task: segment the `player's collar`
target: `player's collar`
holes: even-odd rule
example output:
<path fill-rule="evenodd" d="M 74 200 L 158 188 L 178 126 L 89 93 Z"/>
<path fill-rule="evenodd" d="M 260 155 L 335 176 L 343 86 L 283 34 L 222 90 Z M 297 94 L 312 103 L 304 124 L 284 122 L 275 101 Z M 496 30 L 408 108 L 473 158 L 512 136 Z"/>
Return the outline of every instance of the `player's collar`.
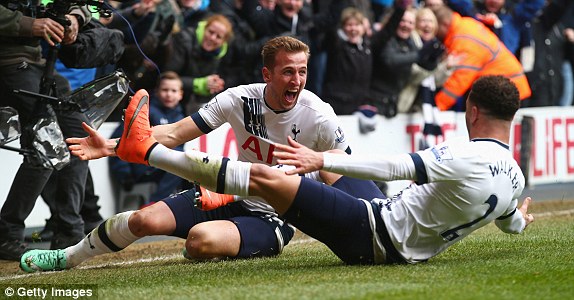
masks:
<path fill-rule="evenodd" d="M 504 143 L 499 141 L 499 140 L 488 138 L 474 138 L 476 139 L 472 139 L 471 142 L 480 141 L 487 141 L 494 142 L 498 144 L 508 150 L 510 150 L 510 146 Z"/>

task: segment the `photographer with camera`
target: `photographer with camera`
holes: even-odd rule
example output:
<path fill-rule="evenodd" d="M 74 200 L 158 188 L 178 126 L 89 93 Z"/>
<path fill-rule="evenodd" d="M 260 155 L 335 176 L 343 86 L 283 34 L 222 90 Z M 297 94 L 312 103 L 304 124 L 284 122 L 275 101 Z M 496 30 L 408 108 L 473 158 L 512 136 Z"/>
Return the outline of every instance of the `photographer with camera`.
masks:
<path fill-rule="evenodd" d="M 57 47 L 61 44 L 72 44 L 76 39 L 80 28 L 89 21 L 90 13 L 86 7 L 71 6 L 80 1 L 66 0 L 55 0 L 45 13 L 51 17 L 45 17 L 43 11 L 35 0 L 0 0 L 0 86 L 0 106 L 9 106 L 18 110 L 22 131 L 20 141 L 22 149 L 33 149 L 34 135 L 34 125 L 40 118 L 53 116 L 54 112 L 46 101 L 19 91 L 19 90 L 36 93 L 45 93 L 41 86 L 45 87 L 46 79 L 52 76 L 56 79 L 64 79 L 51 72 L 44 72 L 47 62 L 42 56 L 41 42 L 45 41 L 51 47 Z M 54 169 L 48 168 L 32 155 L 26 155 L 16 174 L 6 200 L 0 212 L 0 259 L 17 260 L 27 247 L 22 243 L 25 227 L 24 220 L 28 217 Z M 57 196 L 59 212 L 56 235 L 51 246 L 58 248 L 68 243 L 73 244 L 83 237 L 83 222 L 79 214 L 83 198 L 87 172 L 87 163 L 72 158 L 69 164 L 58 171 L 58 175 L 66 179 Z M 76 135 L 83 130 L 78 126 L 85 117 L 77 112 L 57 114 L 57 121 L 64 135 Z M 50 14 L 50 9 L 54 10 L 57 14 Z M 55 87 L 55 82 L 46 82 Z M 60 11 L 65 9 L 65 14 Z"/>

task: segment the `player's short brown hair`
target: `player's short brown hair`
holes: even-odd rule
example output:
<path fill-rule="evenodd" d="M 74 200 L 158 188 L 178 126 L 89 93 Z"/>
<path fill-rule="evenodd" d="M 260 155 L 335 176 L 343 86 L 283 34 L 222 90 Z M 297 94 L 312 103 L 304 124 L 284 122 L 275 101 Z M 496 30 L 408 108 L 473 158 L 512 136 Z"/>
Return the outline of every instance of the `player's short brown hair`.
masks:
<path fill-rule="evenodd" d="M 293 37 L 287 36 L 280 36 L 271 39 L 264 44 L 261 54 L 263 61 L 263 65 L 269 69 L 273 68 L 275 64 L 275 59 L 278 53 L 282 50 L 288 53 L 293 53 L 304 52 L 308 59 L 310 55 L 310 51 L 308 45 L 301 41 Z"/>

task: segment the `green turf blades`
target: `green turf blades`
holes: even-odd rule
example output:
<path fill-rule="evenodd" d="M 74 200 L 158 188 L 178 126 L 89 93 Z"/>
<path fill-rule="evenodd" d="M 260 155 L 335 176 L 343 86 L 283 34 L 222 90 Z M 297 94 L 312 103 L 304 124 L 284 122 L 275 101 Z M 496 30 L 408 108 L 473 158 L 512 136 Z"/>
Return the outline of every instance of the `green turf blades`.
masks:
<path fill-rule="evenodd" d="M 20 268 L 24 271 L 29 273 L 33 273 L 39 271 L 56 271 L 65 269 L 66 265 L 66 256 L 64 250 L 40 250 L 36 249 L 34 250 L 30 250 L 24 253 L 20 259 Z"/>
<path fill-rule="evenodd" d="M 304 300 L 343 299 L 362 300 L 383 299 L 404 300 L 433 299 L 448 300 L 573 299 L 574 291 L 572 280 L 574 273 L 574 201 L 567 199 L 554 201 L 537 201 L 531 207 L 536 219 L 523 234 L 511 235 L 503 233 L 493 224 L 483 227 L 444 252 L 425 263 L 410 265 L 349 266 L 344 264 L 324 245 L 298 233 L 277 257 L 227 260 L 218 263 L 186 260 L 182 255 L 184 240 L 151 241 L 143 239 L 141 243 L 135 243 L 120 252 L 98 256 L 64 272 L 36 272 L 30 276 L 17 269 L 14 262 L 0 261 L 0 286 L 25 287 L 71 285 L 82 288 L 97 284 L 98 299 L 106 300 L 209 299 L 257 300 L 261 299 L 286 300 L 299 299 Z"/>

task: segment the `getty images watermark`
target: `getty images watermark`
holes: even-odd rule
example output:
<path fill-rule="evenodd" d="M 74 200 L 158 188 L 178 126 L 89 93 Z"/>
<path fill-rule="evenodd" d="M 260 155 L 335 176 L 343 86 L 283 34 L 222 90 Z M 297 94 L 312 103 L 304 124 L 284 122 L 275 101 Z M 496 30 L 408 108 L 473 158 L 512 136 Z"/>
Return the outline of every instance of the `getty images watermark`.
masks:
<path fill-rule="evenodd" d="M 3 293 L 0 297 L 0 299 L 59 299 L 88 299 L 86 298 L 94 299 L 98 299 L 97 285 L 72 284 L 54 285 L 11 285 L 0 285 L 0 288 Z"/>

